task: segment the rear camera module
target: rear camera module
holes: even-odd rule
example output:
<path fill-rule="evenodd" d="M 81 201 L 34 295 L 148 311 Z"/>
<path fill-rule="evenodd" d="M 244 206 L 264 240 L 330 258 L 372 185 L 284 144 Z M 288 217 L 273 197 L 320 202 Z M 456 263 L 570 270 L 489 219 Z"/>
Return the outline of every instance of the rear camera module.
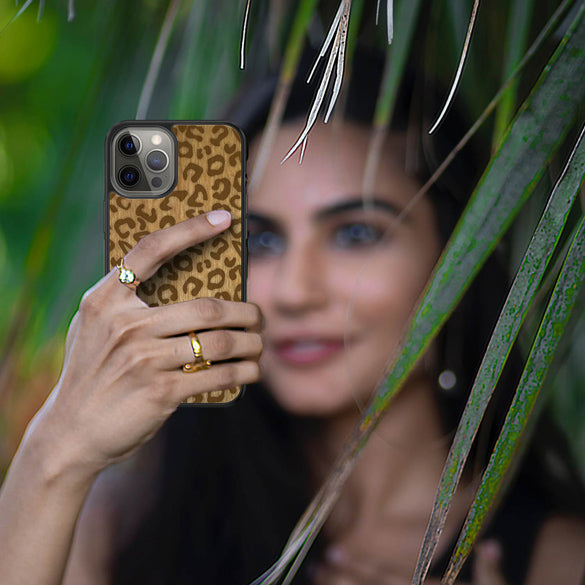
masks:
<path fill-rule="evenodd" d="M 132 166 L 124 166 L 119 172 L 118 176 L 121 184 L 127 187 L 131 187 L 137 184 L 140 178 L 140 174 L 138 169 Z"/>
<path fill-rule="evenodd" d="M 165 123 L 161 125 L 143 122 L 124 123 L 107 137 L 107 167 L 109 167 L 109 188 L 125 197 L 133 199 L 164 196 L 177 184 L 177 139 L 171 129 Z"/>
<path fill-rule="evenodd" d="M 135 155 L 140 151 L 141 145 L 140 140 L 135 136 L 129 134 L 125 134 L 121 136 L 118 142 L 118 147 L 121 153 L 126 156 L 131 156 Z"/>
<path fill-rule="evenodd" d="M 151 150 L 146 157 L 146 164 L 148 168 L 154 172 L 161 172 L 165 170 L 169 164 L 169 160 L 167 155 L 164 151 L 156 149 L 158 150 Z"/>

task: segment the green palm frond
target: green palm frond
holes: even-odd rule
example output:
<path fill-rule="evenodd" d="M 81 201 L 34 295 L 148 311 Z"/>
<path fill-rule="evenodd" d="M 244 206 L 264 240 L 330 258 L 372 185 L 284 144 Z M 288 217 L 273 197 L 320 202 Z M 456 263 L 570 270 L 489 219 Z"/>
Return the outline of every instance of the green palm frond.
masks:
<path fill-rule="evenodd" d="M 39 6 L 37 16 L 37 22 L 39 22 L 41 20 L 44 9 L 45 4 L 45 0 L 40 0 L 39 2 Z"/>
<path fill-rule="evenodd" d="M 276 583 L 294 558 L 293 566 L 283 582 L 288 583 L 329 515 L 354 464 L 383 414 L 432 340 L 436 336 L 481 267 L 530 195 L 573 124 L 580 106 L 585 98 L 585 76 L 578 73 L 585 71 L 585 54 L 579 49 L 585 42 L 585 26 L 582 6 L 568 31 L 515 120 L 500 151 L 492 160 L 474 192 L 437 266 L 398 353 L 387 370 L 387 378 L 377 391 L 335 464 L 332 472 L 295 527 L 277 563 L 255 581 L 253 585 Z"/>
<path fill-rule="evenodd" d="M 507 473 L 515 462 L 523 435 L 531 417 L 542 403 L 538 404 L 539 394 L 585 279 L 585 216 L 582 216 L 577 232 L 572 240 L 565 262 L 552 294 L 531 350 L 514 398 L 475 499 L 468 515 L 442 582 L 445 585 L 452 585 L 468 555 L 489 513 L 502 493 Z"/>
<path fill-rule="evenodd" d="M 503 79 L 507 78 L 522 58 L 526 48 L 530 21 L 534 11 L 534 0 L 513 0 L 510 4 L 510 15 L 506 37 L 506 52 L 503 70 Z M 516 104 L 518 87 L 518 79 L 507 89 L 497 110 L 493 139 L 494 152 L 499 146 L 506 129 L 512 118 Z"/>
<path fill-rule="evenodd" d="M 137 120 L 147 119 L 146 117 L 151 99 L 169 41 L 179 10 L 181 4 L 181 0 L 171 0 L 167 9 L 155 48 L 144 83 L 140 97 L 136 115 Z"/>
<path fill-rule="evenodd" d="M 582 133 L 562 176 L 552 193 L 546 209 L 538 225 L 515 278 L 481 364 L 447 459 L 413 579 L 413 585 L 419 585 L 427 574 L 444 526 L 451 502 L 484 414 L 522 324 L 538 290 L 539 285 L 560 238 L 571 208 L 585 177 L 585 141 Z"/>

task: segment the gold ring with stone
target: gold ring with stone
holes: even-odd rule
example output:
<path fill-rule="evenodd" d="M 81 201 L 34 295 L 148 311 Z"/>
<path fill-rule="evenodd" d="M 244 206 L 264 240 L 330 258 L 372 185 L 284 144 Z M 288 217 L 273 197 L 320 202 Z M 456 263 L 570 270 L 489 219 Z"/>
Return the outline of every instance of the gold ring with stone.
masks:
<path fill-rule="evenodd" d="M 205 369 L 208 369 L 211 365 L 211 361 L 203 359 L 201 345 L 195 332 L 191 331 L 189 334 L 191 345 L 193 352 L 195 360 L 193 362 L 187 363 L 182 366 L 183 371 L 187 373 L 191 373 Z"/>
<path fill-rule="evenodd" d="M 124 265 L 124 259 L 122 259 L 119 265 L 115 267 L 119 270 L 118 280 L 132 290 L 136 290 L 141 281 L 136 277 L 135 273 Z"/>

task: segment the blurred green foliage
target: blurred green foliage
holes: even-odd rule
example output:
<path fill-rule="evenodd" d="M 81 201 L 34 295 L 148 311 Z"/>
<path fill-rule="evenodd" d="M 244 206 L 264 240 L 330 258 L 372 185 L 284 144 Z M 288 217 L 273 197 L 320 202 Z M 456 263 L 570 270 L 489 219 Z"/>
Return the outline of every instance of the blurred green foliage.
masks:
<path fill-rule="evenodd" d="M 3 368 L 13 370 L 9 396 L 0 396 L 0 436 L 12 435 L 11 446 L 22 432 L 22 420 L 16 424 L 10 410 L 20 401 L 26 401 L 35 372 L 30 363 L 49 346 L 48 371 L 39 391 L 30 397 L 33 413 L 58 377 L 65 333 L 83 292 L 104 274 L 103 201 L 104 140 L 109 127 L 121 120 L 135 118 L 143 87 L 170 3 L 156 0 L 105 0 L 95 5 L 77 3 L 75 18 L 68 23 L 66 2 L 47 1 L 39 21 L 37 1 L 0 33 L 0 308 L 0 352 L 15 346 Z M 215 119 L 240 85 L 278 67 L 298 1 L 252 2 L 246 47 L 246 70 L 239 70 L 239 47 L 245 2 L 241 0 L 182 0 L 178 8 L 146 118 Z M 496 0 L 482 5 L 457 100 L 471 124 L 495 94 L 514 63 L 534 39 L 559 3 L 551 0 L 515 1 Z M 432 74 L 448 86 L 456 68 L 471 9 L 471 0 L 425 3 L 410 52 Z M 553 397 L 555 411 L 585 469 L 585 372 L 580 358 L 585 347 L 585 328 L 581 322 L 573 331 L 566 361 L 561 367 Z M 521 76 L 499 115 L 497 130 L 492 119 L 480 129 L 480 139 L 486 144 L 497 142 L 516 106 L 523 100 L 558 41 L 558 35 L 547 42 Z M 374 26 L 375 0 L 365 2 L 359 41 L 386 47 L 384 18 Z M 306 39 L 319 47 L 338 6 L 338 0 L 323 0 Z M 527 214 L 515 227 L 511 247 L 520 257 L 538 215 Z M 12 0 L 0 0 L 0 27 L 4 27 L 19 8 Z M 526 16 L 525 33 L 515 36 L 513 24 L 519 13 Z M 530 204 L 540 210 L 549 188 L 540 188 Z M 14 324 L 14 314 L 27 309 L 24 322 Z"/>

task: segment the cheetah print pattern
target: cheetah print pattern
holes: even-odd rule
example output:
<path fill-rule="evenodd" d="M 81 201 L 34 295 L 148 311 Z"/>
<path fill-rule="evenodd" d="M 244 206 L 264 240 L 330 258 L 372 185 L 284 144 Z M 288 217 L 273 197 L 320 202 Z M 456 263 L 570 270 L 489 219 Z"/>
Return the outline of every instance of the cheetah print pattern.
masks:
<path fill-rule="evenodd" d="M 162 198 L 144 199 L 133 199 L 122 197 L 113 192 L 109 192 L 109 253 L 110 269 L 118 265 L 124 256 L 143 236 L 210 210 L 227 209 L 232 213 L 231 227 L 215 237 L 185 250 L 161 266 L 155 275 L 138 286 L 136 293 L 148 306 L 158 306 L 189 300 L 195 297 L 212 297 L 235 301 L 242 301 L 242 139 L 236 129 L 227 125 L 201 124 L 197 125 L 173 125 L 172 129 L 178 140 L 178 182 L 174 191 Z M 209 392 L 190 397 L 183 404 L 207 404 L 232 402 L 241 393 L 241 385 L 228 389 Z M 185 332 L 185 344 L 190 342 Z"/>

